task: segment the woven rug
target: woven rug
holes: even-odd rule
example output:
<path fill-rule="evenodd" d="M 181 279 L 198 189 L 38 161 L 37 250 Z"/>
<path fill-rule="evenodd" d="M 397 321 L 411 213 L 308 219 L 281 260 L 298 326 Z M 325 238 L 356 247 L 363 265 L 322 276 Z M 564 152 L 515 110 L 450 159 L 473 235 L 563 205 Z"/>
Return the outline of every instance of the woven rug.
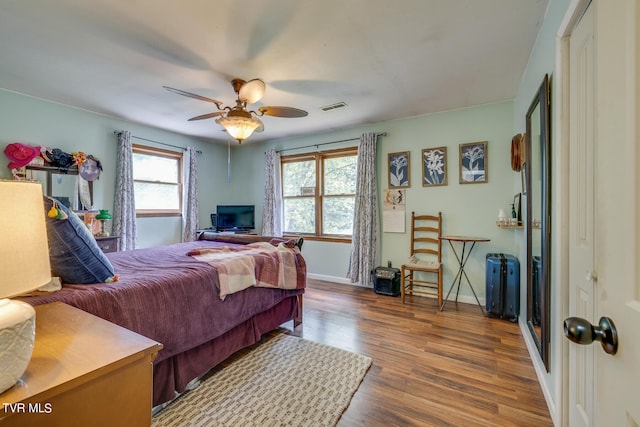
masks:
<path fill-rule="evenodd" d="M 335 426 L 360 384 L 372 362 L 371 358 L 288 335 L 278 335 L 257 346 L 248 353 L 212 375 L 195 389 L 185 394 L 153 417 L 152 427 L 217 426 Z"/>

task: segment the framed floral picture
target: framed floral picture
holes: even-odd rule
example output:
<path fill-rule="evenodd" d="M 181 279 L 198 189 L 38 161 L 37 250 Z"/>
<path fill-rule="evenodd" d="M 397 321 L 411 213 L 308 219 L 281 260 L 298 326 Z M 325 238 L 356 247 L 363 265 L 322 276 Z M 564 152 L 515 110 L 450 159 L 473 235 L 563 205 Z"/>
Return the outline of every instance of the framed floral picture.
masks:
<path fill-rule="evenodd" d="M 406 188 L 410 187 L 410 152 L 404 152 L 388 153 L 388 166 L 389 174 L 388 178 L 389 182 L 389 188 Z"/>
<path fill-rule="evenodd" d="M 485 141 L 483 142 L 478 142 L 462 144 L 459 145 L 459 180 L 460 184 L 484 183 L 488 183 L 488 162 L 487 147 L 488 143 Z"/>
<path fill-rule="evenodd" d="M 447 185 L 447 147 L 437 147 L 437 148 L 422 149 L 422 184 L 424 187 L 435 186 L 440 186 Z"/>

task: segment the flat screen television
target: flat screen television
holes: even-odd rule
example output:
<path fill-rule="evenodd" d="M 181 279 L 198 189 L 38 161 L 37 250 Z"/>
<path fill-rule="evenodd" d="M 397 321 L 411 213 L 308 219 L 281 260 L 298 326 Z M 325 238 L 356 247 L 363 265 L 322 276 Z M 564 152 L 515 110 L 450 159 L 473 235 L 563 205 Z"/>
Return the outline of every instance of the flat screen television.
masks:
<path fill-rule="evenodd" d="M 255 227 L 255 205 L 217 205 L 217 229 L 221 231 L 244 231 L 253 230 Z"/>

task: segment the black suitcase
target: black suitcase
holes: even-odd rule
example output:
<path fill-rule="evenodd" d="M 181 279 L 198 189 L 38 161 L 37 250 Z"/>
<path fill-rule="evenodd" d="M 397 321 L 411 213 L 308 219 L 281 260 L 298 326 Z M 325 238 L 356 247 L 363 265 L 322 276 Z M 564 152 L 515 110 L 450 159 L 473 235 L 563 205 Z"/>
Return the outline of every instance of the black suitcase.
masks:
<path fill-rule="evenodd" d="M 516 257 L 507 254 L 495 253 L 489 253 L 486 257 L 486 302 L 487 312 L 490 317 L 495 317 L 507 319 L 516 323 L 519 314 L 520 292 L 520 274 L 519 263 Z"/>
<path fill-rule="evenodd" d="M 384 295 L 395 296 L 400 295 L 400 279 L 401 273 L 399 269 L 386 267 L 377 267 L 371 271 L 372 280 L 375 293 Z"/>

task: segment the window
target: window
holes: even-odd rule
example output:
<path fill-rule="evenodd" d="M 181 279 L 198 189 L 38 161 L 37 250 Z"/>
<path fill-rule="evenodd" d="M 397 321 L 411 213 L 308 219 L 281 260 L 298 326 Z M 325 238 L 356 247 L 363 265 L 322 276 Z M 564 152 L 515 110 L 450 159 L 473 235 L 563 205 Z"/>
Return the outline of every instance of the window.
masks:
<path fill-rule="evenodd" d="M 303 234 L 321 237 L 350 238 L 352 234 L 356 186 L 357 162 L 357 147 L 290 156 L 283 156 L 281 160 L 282 168 L 284 211 L 284 233 Z"/>
<path fill-rule="evenodd" d="M 133 145 L 133 167 L 134 193 L 137 216 L 180 216 L 182 207 L 182 153 L 138 145 Z"/>

